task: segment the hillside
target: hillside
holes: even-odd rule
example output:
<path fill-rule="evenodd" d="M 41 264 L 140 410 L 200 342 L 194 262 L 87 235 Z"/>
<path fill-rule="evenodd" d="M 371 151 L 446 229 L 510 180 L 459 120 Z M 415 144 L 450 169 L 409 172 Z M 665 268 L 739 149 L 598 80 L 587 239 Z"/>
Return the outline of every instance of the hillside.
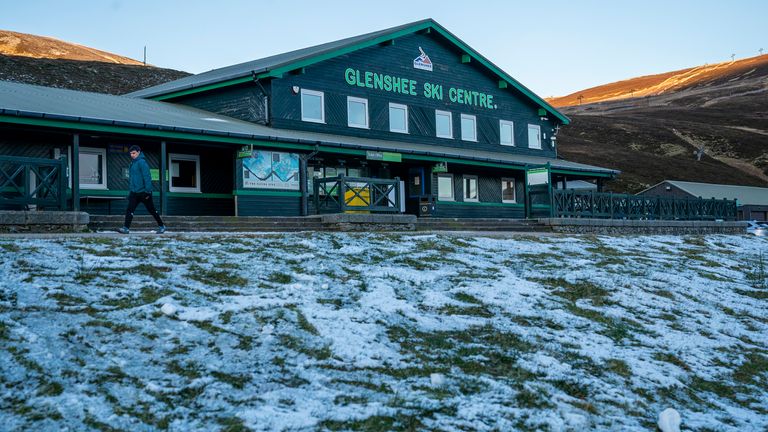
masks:
<path fill-rule="evenodd" d="M 143 63 L 133 59 L 81 45 L 63 41 L 54 38 L 29 34 L 14 32 L 6 30 L 0 30 L 0 54 L 5 55 L 39 58 L 91 61 L 130 65 L 143 65 Z"/>
<path fill-rule="evenodd" d="M 550 100 L 573 120 L 572 124 L 562 129 L 558 136 L 559 154 L 563 158 L 615 168 L 623 172 L 618 180 L 607 185 L 610 190 L 636 192 L 665 179 L 763 186 L 768 186 L 768 55 L 748 59 L 623 81 L 594 88 Z M 696 153 L 701 150 L 704 154 L 698 161 Z M 584 95 L 580 106 L 576 97 Z"/>
<path fill-rule="evenodd" d="M 506 239 L 420 235 L 303 233 L 293 234 L 145 237 L 76 237 L 52 239 L 0 238 L 0 423 L 9 430 L 107 430 L 480 431 L 652 431 L 660 411 L 672 406 L 682 414 L 683 431 L 755 431 L 768 429 L 768 282 L 765 271 L 768 242 L 755 236 L 666 237 L 521 237 Z"/>
<path fill-rule="evenodd" d="M 144 66 L 141 62 L 125 57 L 84 46 L 46 37 L 8 31 L 0 29 L 0 80 L 86 91 L 114 94 L 123 94 L 191 75 L 185 72 L 148 66 Z"/>

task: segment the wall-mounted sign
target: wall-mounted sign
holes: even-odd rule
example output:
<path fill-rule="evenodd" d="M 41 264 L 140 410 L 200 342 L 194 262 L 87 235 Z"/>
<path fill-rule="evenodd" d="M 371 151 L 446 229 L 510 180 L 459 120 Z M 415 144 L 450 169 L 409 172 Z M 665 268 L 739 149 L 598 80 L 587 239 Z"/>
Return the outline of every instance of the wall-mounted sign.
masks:
<path fill-rule="evenodd" d="M 442 162 L 438 163 L 432 167 L 432 172 L 435 173 L 447 173 L 448 169 L 447 162 Z"/>
<path fill-rule="evenodd" d="M 129 146 L 127 145 L 115 144 L 109 144 L 108 149 L 109 152 L 116 153 L 128 153 Z"/>
<path fill-rule="evenodd" d="M 372 151 L 366 151 L 366 159 L 371 160 L 383 161 L 388 162 L 402 162 L 402 155 L 399 153 L 384 152 Z"/>
<path fill-rule="evenodd" d="M 298 154 L 267 151 L 256 150 L 251 153 L 251 157 L 242 159 L 243 181 L 243 188 L 250 188 L 277 189 L 299 190 L 300 186 L 299 179 L 299 158 Z"/>
<path fill-rule="evenodd" d="M 433 71 L 433 65 L 430 59 L 426 53 L 425 53 L 421 47 L 419 47 L 420 56 L 413 60 L 413 67 L 417 69 L 425 70 L 429 71 Z"/>
<path fill-rule="evenodd" d="M 354 86 L 413 96 L 422 96 L 426 98 L 442 101 L 447 98 L 449 102 L 468 106 L 492 109 L 497 109 L 493 95 L 470 89 L 454 87 L 447 87 L 447 91 L 442 84 L 424 82 L 420 87 L 418 81 L 409 78 L 368 71 L 362 71 L 348 67 L 345 71 L 345 80 L 349 85 Z"/>
<path fill-rule="evenodd" d="M 528 185 L 532 186 L 535 185 L 547 185 L 549 182 L 549 172 L 548 168 L 544 167 L 545 168 L 537 168 L 529 169 L 527 172 Z"/>

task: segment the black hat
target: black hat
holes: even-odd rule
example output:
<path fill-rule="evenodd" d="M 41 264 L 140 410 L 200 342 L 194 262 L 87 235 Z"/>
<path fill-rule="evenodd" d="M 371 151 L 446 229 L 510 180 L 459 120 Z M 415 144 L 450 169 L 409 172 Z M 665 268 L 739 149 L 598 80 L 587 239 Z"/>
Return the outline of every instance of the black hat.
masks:
<path fill-rule="evenodd" d="M 136 152 L 141 152 L 141 150 L 140 146 L 136 145 L 131 145 L 129 148 L 129 152 L 138 151 Z"/>

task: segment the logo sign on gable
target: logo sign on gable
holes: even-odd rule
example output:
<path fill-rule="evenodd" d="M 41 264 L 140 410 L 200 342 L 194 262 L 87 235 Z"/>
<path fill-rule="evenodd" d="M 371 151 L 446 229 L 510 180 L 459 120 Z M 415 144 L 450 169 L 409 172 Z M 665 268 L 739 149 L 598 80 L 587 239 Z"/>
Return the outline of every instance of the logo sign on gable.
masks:
<path fill-rule="evenodd" d="M 429 71 L 433 71 L 433 65 L 429 57 L 423 50 L 420 46 L 419 48 L 420 54 L 421 55 L 413 60 L 413 67 L 417 69 L 425 70 Z"/>

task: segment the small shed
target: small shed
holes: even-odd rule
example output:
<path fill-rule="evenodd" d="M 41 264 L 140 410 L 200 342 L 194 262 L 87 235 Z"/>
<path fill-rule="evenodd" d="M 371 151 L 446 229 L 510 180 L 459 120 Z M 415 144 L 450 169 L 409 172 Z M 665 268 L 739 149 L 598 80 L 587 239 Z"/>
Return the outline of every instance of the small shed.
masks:
<path fill-rule="evenodd" d="M 768 221 L 768 188 L 749 186 L 716 184 L 669 180 L 665 180 L 640 192 L 636 195 L 651 196 L 659 196 L 675 198 L 736 199 L 737 203 L 737 219 L 742 220 Z"/>

